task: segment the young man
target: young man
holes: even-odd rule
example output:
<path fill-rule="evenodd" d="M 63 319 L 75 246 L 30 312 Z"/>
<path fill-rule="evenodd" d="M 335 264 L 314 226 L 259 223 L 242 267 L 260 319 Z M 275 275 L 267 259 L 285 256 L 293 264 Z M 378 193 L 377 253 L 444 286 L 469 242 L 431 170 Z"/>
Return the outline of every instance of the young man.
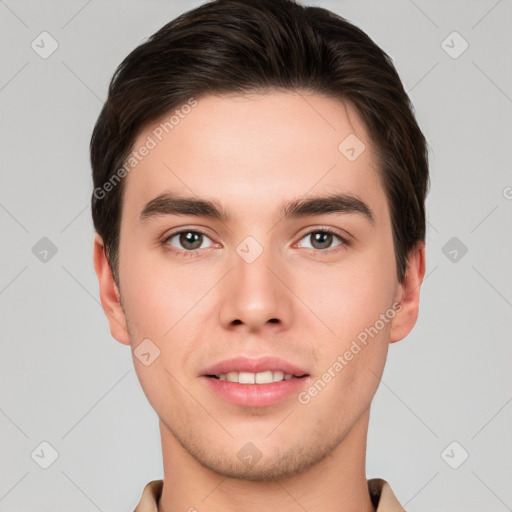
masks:
<path fill-rule="evenodd" d="M 403 510 L 385 479 L 365 479 L 365 456 L 370 406 L 382 374 L 389 344 L 405 338 L 417 320 L 420 288 L 425 270 L 425 197 L 428 187 L 427 147 L 399 78 L 389 58 L 362 31 L 326 9 L 302 6 L 289 0 L 216 0 L 186 13 L 166 25 L 126 58 L 117 70 L 91 140 L 94 191 L 91 203 L 95 227 L 94 260 L 102 302 L 114 339 L 131 347 L 138 380 L 159 418 L 165 478 L 147 483 L 136 511 L 233 511 L 386 512 Z"/>

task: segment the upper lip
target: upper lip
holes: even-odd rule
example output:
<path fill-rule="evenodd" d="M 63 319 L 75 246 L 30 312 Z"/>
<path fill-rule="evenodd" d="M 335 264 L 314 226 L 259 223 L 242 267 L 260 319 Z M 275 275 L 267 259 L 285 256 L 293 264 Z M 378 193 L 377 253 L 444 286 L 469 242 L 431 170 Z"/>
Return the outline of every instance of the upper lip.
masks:
<path fill-rule="evenodd" d="M 212 366 L 205 369 L 201 375 L 215 375 L 226 374 L 230 372 L 244 372 L 257 373 L 265 371 L 281 371 L 286 374 L 290 374 L 299 377 L 308 374 L 305 370 L 287 361 L 277 357 L 270 357 L 250 358 L 242 356 L 238 356 L 230 359 L 224 360 Z"/>

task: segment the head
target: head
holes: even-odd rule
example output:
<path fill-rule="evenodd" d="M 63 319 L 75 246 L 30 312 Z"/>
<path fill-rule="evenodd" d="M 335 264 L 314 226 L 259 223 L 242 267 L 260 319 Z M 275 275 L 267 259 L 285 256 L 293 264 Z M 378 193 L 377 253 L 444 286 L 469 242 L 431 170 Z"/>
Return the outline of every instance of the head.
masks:
<path fill-rule="evenodd" d="M 272 479 L 302 471 L 335 450 L 365 418 L 384 366 L 388 345 L 407 336 L 417 319 L 420 282 L 424 276 L 425 198 L 428 187 L 427 145 L 392 61 L 364 32 L 326 9 L 301 6 L 289 0 L 221 0 L 209 2 L 173 20 L 129 54 L 116 71 L 90 143 L 93 178 L 92 214 L 96 231 L 95 262 L 101 297 L 114 338 L 135 350 L 144 339 L 158 356 L 148 367 L 133 355 L 138 377 L 164 428 L 194 460 L 219 473 L 250 479 Z M 295 394 L 265 407 L 243 406 L 224 400 L 211 390 L 205 371 L 223 360 L 239 355 L 255 358 L 268 355 L 286 360 L 305 372 Z M 244 465 L 237 451 L 249 441 L 263 455 L 257 465 Z M 294 419 L 267 435 L 287 411 L 294 410 Z M 209 414 L 198 404 L 209 405 Z"/>

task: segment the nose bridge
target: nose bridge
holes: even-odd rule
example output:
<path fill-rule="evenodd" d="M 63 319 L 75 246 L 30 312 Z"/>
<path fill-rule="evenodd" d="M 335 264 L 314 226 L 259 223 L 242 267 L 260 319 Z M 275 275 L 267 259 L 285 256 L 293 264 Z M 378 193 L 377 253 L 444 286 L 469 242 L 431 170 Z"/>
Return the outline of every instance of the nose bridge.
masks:
<path fill-rule="evenodd" d="M 233 266 L 222 302 L 221 311 L 221 320 L 226 325 L 244 324 L 251 329 L 257 329 L 262 327 L 267 323 L 288 323 L 290 314 L 290 294 L 283 282 L 277 276 L 283 272 L 284 262 L 280 259 L 278 251 L 272 251 L 270 246 L 266 247 L 261 244 L 253 237 L 248 236 L 237 246 L 232 258 Z"/>

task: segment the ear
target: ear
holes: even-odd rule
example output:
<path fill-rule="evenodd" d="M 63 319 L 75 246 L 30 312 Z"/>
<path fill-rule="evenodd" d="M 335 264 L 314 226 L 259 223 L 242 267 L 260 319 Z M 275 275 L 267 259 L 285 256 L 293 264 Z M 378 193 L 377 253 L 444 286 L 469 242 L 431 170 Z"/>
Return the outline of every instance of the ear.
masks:
<path fill-rule="evenodd" d="M 399 341 L 407 336 L 412 330 L 417 320 L 419 309 L 420 288 L 425 274 L 425 246 L 424 242 L 418 242 L 414 248 L 410 252 L 407 262 L 407 270 L 404 280 L 397 289 L 396 302 L 400 303 L 401 308 L 397 308 L 397 312 L 392 322 L 390 337 L 390 344 Z"/>
<path fill-rule="evenodd" d="M 129 336 L 125 314 L 120 299 L 120 293 L 112 275 L 101 236 L 95 232 L 93 253 L 94 267 L 98 279 L 101 303 L 108 320 L 111 334 L 117 341 L 126 345 L 130 344 Z"/>

